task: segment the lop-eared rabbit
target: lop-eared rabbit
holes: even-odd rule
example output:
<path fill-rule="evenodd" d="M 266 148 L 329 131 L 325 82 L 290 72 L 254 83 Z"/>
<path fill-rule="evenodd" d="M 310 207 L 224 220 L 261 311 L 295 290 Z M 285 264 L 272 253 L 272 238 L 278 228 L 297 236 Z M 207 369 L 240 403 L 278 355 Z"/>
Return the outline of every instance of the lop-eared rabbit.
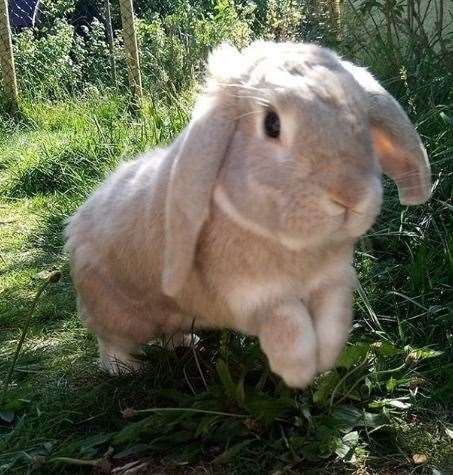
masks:
<path fill-rule="evenodd" d="M 133 355 L 156 337 L 173 336 L 184 344 L 193 328 L 230 328 L 258 338 L 271 367 L 291 387 L 306 387 L 317 374 L 333 366 L 350 331 L 355 274 L 352 265 L 354 243 L 373 225 L 382 203 L 381 174 L 386 174 L 396 182 L 402 205 L 422 204 L 430 195 L 431 182 L 429 163 L 420 138 L 399 103 L 364 69 L 342 60 L 330 50 L 311 44 L 256 42 L 241 52 L 225 44 L 214 50 L 209 59 L 207 82 L 196 103 L 190 123 L 173 143 L 122 165 L 94 192 L 71 219 L 65 231 L 81 318 L 97 336 L 102 364 L 112 374 L 141 367 Z"/>

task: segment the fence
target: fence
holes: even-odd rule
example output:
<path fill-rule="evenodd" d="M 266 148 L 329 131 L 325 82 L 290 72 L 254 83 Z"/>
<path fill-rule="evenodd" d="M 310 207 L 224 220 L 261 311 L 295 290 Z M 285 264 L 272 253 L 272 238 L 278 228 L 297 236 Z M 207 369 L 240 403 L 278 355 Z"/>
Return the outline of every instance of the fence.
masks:
<path fill-rule="evenodd" d="M 29 36 L 29 40 L 39 42 L 39 32 L 50 28 L 46 24 L 47 17 L 54 13 L 46 9 L 42 9 L 40 0 L 0 0 L 0 61 L 4 94 L 9 109 L 13 112 L 17 111 L 19 94 L 16 73 L 12 38 L 15 33 L 18 37 L 28 29 L 34 29 L 34 34 Z M 110 74 L 114 85 L 117 86 L 117 73 L 115 45 L 115 34 L 113 30 L 110 0 L 101 0 L 89 2 L 74 2 L 74 9 L 68 8 L 68 12 L 74 15 L 77 4 L 80 17 L 75 19 L 74 23 L 79 30 L 77 33 L 82 37 L 87 35 L 89 20 L 103 20 L 106 44 L 108 45 Z M 137 101 L 142 97 L 142 86 L 139 61 L 139 55 L 132 0 L 113 0 L 118 2 L 121 21 L 122 42 L 124 50 L 124 58 L 127 65 L 130 90 Z M 38 69 L 40 65 L 38 60 L 38 64 L 28 65 Z M 58 68 L 58 63 L 53 66 Z"/>
<path fill-rule="evenodd" d="M 370 2 L 362 0 L 316 0 L 130 0 L 0 0 L 0 62 L 2 77 L 0 92 L 0 105 L 6 104 L 14 113 L 22 97 L 64 98 L 69 94 L 92 87 L 129 91 L 135 102 L 140 102 L 143 90 L 169 98 L 177 96 L 201 70 L 205 58 L 212 46 L 227 38 L 241 48 L 257 37 L 283 41 L 292 40 L 315 41 L 334 46 L 343 40 L 343 48 L 350 48 L 353 58 L 359 49 L 366 51 L 373 43 L 385 48 L 389 65 L 401 66 L 397 57 L 407 57 L 401 49 L 410 48 L 413 53 L 415 66 L 433 47 L 443 52 L 447 61 L 453 42 L 453 3 L 445 4 L 445 0 L 408 0 L 406 10 L 400 8 L 400 3 L 389 0 Z"/>
<path fill-rule="evenodd" d="M 8 10 L 8 4 L 7 0 L 0 0 L 0 49 L 1 47 L 0 56 L 3 83 L 6 97 L 10 107 L 14 113 L 17 109 L 18 93 L 12 45 L 10 24 Z"/>

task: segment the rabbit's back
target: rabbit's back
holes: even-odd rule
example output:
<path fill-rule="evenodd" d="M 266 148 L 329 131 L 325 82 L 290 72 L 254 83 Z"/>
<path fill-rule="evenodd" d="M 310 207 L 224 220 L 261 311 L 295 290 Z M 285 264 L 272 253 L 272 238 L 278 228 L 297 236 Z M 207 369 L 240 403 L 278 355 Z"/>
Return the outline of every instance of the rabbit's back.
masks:
<path fill-rule="evenodd" d="M 107 179 L 90 197 L 70 220 L 65 232 L 67 240 L 66 247 L 72 256 L 73 274 L 76 280 L 79 272 L 86 272 L 95 267 L 119 279 L 135 281 L 137 275 L 159 274 L 160 263 L 158 258 L 160 253 L 156 251 L 156 247 L 163 246 L 163 236 L 164 218 L 163 213 L 167 179 L 172 160 L 166 150 L 156 150 L 122 166 Z"/>

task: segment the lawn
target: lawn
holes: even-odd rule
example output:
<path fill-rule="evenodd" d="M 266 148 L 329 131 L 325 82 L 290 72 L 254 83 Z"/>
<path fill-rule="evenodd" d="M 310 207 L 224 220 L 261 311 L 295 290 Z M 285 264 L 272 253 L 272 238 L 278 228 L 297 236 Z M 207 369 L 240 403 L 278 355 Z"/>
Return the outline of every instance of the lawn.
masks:
<path fill-rule="evenodd" d="M 197 346 L 175 352 L 154 345 L 146 349 L 146 371 L 140 376 L 109 377 L 99 369 L 95 341 L 78 320 L 67 259 L 63 252 L 62 230 L 66 219 L 111 169 L 154 145 L 171 141 L 186 123 L 193 99 L 192 81 L 166 98 L 147 94 L 139 112 L 130 107 L 128 94 L 107 88 L 90 88 L 64 97 L 24 96 L 20 113 L 14 120 L 2 113 L 0 125 L 0 473 L 109 473 L 128 464 L 143 464 L 143 473 L 263 473 L 452 474 L 453 466 L 453 75 L 437 53 L 419 58 L 398 58 L 398 65 L 389 64 L 377 41 L 354 58 L 373 69 L 409 112 L 427 148 L 433 170 L 434 196 L 423 206 L 409 208 L 399 205 L 395 185 L 386 182 L 385 201 L 379 221 L 357 246 L 355 264 L 361 284 L 355 295 L 355 317 L 352 333 L 335 369 L 321 375 L 307 391 L 290 390 L 271 372 L 256 340 L 228 331 L 201 332 Z M 8 374 L 37 294 L 55 270 L 61 271 L 61 280 L 47 284 L 33 312 L 27 334 L 10 378 Z M 352 56 L 349 38 L 335 45 Z"/>

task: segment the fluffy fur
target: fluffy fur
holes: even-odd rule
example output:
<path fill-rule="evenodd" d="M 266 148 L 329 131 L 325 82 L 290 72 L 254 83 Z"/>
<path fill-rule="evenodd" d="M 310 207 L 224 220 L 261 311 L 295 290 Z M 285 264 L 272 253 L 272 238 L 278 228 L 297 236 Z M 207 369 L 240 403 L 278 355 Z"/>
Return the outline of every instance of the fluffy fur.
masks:
<path fill-rule="evenodd" d="M 347 338 L 351 320 L 351 301 L 355 278 L 351 264 L 354 242 L 373 224 L 382 202 L 381 172 L 388 174 L 397 183 L 403 204 L 418 204 L 428 199 L 430 191 L 430 170 L 425 151 L 416 132 L 402 108 L 367 71 L 344 61 L 327 49 L 308 44 L 256 42 L 242 52 L 223 44 L 210 55 L 207 83 L 196 104 L 190 124 L 168 148 L 154 151 L 119 168 L 86 202 L 70 220 L 66 233 L 81 318 L 98 337 L 102 363 L 112 373 L 139 365 L 132 355 L 156 336 L 175 335 L 184 342 L 184 335 L 194 327 L 228 327 L 258 337 L 272 369 L 290 386 L 305 387 L 315 375 L 333 365 Z M 281 124 L 280 138 L 266 136 L 263 123 L 269 109 L 278 114 Z"/>

